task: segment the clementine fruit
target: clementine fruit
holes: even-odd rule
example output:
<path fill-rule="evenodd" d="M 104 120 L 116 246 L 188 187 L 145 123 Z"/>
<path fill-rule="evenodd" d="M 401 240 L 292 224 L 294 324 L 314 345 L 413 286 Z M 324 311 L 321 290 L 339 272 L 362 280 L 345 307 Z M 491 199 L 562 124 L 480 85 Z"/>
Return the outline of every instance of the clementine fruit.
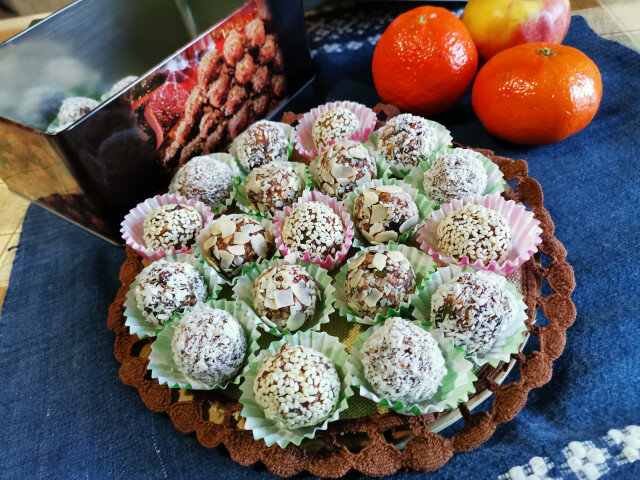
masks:
<path fill-rule="evenodd" d="M 577 132 L 586 126 L 596 114 L 602 95 L 602 84 L 599 69 L 586 55 L 573 47 L 547 43 L 528 43 L 514 46 L 495 55 L 479 71 L 473 86 L 472 101 L 474 111 L 484 126 L 492 135 L 516 144 L 539 145 L 557 142 Z"/>
<path fill-rule="evenodd" d="M 470 35 L 461 20 L 448 10 L 440 7 L 424 6 L 416 8 L 398 16 L 388 27 L 382 35 L 377 44 L 373 55 L 372 72 L 376 90 L 383 101 L 394 104 L 402 110 L 425 116 L 434 115 L 443 112 L 458 102 L 472 81 L 477 69 L 478 56 L 476 48 Z"/>

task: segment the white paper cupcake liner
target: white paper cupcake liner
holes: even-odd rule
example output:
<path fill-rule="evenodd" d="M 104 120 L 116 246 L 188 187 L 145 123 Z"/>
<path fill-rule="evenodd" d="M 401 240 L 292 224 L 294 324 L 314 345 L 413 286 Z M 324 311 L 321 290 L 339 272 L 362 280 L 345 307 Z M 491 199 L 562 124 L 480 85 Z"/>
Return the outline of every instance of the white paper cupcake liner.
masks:
<path fill-rule="evenodd" d="M 292 137 L 293 131 L 293 127 L 288 124 L 279 122 L 267 121 L 271 124 L 278 126 L 283 129 L 290 142 L 286 154 L 281 158 L 274 160 L 275 161 L 288 161 L 291 157 L 293 149 L 293 141 Z M 229 148 L 229 154 L 231 154 L 236 161 L 242 178 L 248 175 L 250 172 L 244 169 L 238 158 L 237 153 L 238 143 L 241 138 L 246 134 L 246 130 L 233 140 Z"/>

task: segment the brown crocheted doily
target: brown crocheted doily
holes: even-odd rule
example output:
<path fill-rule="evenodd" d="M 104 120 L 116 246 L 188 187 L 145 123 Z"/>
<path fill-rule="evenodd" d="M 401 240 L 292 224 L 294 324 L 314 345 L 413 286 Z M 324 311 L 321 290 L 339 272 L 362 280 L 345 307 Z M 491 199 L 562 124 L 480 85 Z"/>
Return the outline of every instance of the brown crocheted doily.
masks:
<path fill-rule="evenodd" d="M 389 475 L 401 469 L 428 471 L 440 468 L 458 451 L 472 450 L 490 438 L 498 425 L 511 419 L 524 407 L 529 391 L 545 384 L 552 378 L 552 362 L 562 354 L 566 339 L 565 331 L 574 321 L 576 312 L 570 296 L 575 287 L 573 269 L 566 261 L 566 250 L 554 236 L 554 225 L 543 205 L 543 195 L 539 183 L 528 175 L 527 162 L 496 156 L 489 150 L 477 149 L 498 165 L 507 180 L 516 180 L 515 191 L 506 196 L 529 206 L 543 229 L 540 253 L 546 258 L 541 267 L 532 258 L 522 266 L 522 288 L 529 315 L 528 330 L 539 342 L 539 349 L 527 355 L 520 353 L 512 357 L 519 366 L 519 380 L 501 386 L 493 379 L 508 367 L 503 363 L 496 368 L 486 366 L 478 373 L 477 396 L 487 389 L 495 396 L 490 411 L 469 411 L 466 403 L 459 406 L 463 421 L 462 426 L 454 436 L 448 438 L 432 432 L 429 425 L 447 412 L 417 416 L 404 416 L 392 412 L 356 419 L 333 422 L 313 440 L 298 446 L 291 444 L 283 450 L 276 445 L 267 448 L 263 440 L 255 441 L 251 432 L 242 429 L 244 422 L 240 414 L 241 404 L 217 391 L 194 391 L 176 390 L 160 384 L 146 372 L 151 341 L 128 333 L 125 323 L 123 303 L 130 284 L 143 267 L 141 258 L 130 247 L 120 272 L 121 287 L 109 311 L 108 326 L 116 335 L 114 353 L 121 365 L 119 376 L 124 383 L 137 389 L 143 401 L 151 410 L 168 414 L 177 429 L 186 435 L 194 432 L 205 447 L 225 446 L 233 460 L 245 466 L 260 461 L 275 474 L 289 476 L 305 471 L 323 477 L 339 477 L 353 469 L 372 476 Z M 546 326 L 533 325 L 538 305 L 549 322 Z M 553 293 L 545 297 L 540 296 L 538 285 L 544 279 Z M 397 112 L 386 106 L 375 110 L 392 116 Z"/>

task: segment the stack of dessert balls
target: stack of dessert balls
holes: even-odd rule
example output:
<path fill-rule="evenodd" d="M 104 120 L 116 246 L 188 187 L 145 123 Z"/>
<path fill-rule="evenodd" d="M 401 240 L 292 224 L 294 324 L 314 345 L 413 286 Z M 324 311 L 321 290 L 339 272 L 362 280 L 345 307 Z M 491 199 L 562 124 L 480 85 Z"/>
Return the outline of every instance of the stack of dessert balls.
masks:
<path fill-rule="evenodd" d="M 315 315 L 324 289 L 308 266 L 321 263 L 332 279 L 340 266 L 348 264 L 343 292 L 351 309 L 360 316 L 383 317 L 359 350 L 365 377 L 378 396 L 408 405 L 425 403 L 437 393 L 447 373 L 446 361 L 434 335 L 408 314 L 389 314 L 423 287 L 417 279 L 414 266 L 401 249 L 388 248 L 410 231 L 407 245 L 417 248 L 416 233 L 425 224 L 416 202 L 416 191 L 428 198 L 433 211 L 443 204 L 486 195 L 493 183 L 505 184 L 486 167 L 490 161 L 473 150 L 452 147 L 450 134 L 438 123 L 410 114 L 399 114 L 371 133 L 363 122 L 364 105 L 354 109 L 351 102 L 335 102 L 332 109 L 314 109 L 295 129 L 276 122 L 261 120 L 250 126 L 232 144 L 229 152 L 195 157 L 177 169 L 169 192 L 137 208 L 138 230 L 123 225 L 124 238 L 141 252 L 150 252 L 135 287 L 135 300 L 142 316 L 161 330 L 170 322 L 177 322 L 171 345 L 176 368 L 187 377 L 213 386 L 242 375 L 242 366 L 249 356 L 248 339 L 239 321 L 229 311 L 203 306 L 208 297 L 205 279 L 192 262 L 167 261 L 162 256 L 177 252 L 196 257 L 200 263 L 214 269 L 225 285 L 219 295 L 230 297 L 231 287 L 254 267 L 281 257 L 285 261 L 261 270 L 252 283 L 253 303 L 241 305 L 282 333 L 286 331 L 295 338 Z M 335 413 L 343 382 L 328 352 L 301 343 L 285 342 L 277 352 L 263 357 L 252 386 L 255 401 L 270 421 L 280 429 L 291 431 L 321 425 Z M 499 273 L 469 268 L 439 285 L 430 298 L 429 323 L 473 359 L 490 350 L 514 317 L 514 301 Z M 512 250 L 512 241 L 518 234 L 500 212 L 479 201 L 461 203 L 437 224 L 437 250 L 446 258 L 482 266 L 504 262 Z M 295 144 L 303 138 L 312 143 L 316 153 L 312 158 L 304 158 Z M 246 185 L 246 204 L 241 212 L 234 197 L 240 182 Z M 341 257 L 350 228 L 354 228 L 360 239 Z M 278 337 L 264 329 L 258 343 L 263 350 Z M 310 164 L 311 189 L 295 163 Z M 347 320 L 337 312 L 316 329 Z M 344 209 L 344 200 L 358 189 L 350 211 Z M 346 323 L 347 327 L 330 331 L 370 328 Z M 206 224 L 203 209 L 214 216 Z M 286 249 L 286 258 L 277 246 Z"/>

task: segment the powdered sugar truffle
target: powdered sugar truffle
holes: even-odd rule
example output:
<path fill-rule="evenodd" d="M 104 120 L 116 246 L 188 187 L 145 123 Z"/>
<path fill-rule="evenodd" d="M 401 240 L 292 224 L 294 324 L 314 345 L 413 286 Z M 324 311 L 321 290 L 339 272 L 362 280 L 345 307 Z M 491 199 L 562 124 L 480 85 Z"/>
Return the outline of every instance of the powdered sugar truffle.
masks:
<path fill-rule="evenodd" d="M 287 343 L 283 345 L 278 353 L 264 359 L 256 375 L 253 387 L 256 401 L 263 410 L 267 418 L 286 429 L 295 429 L 320 424 L 332 414 L 338 402 L 340 387 L 340 380 L 334 365 L 326 355 L 311 348 Z"/>
<path fill-rule="evenodd" d="M 237 157 L 241 166 L 247 171 L 259 166 L 275 161 L 286 161 L 288 157 L 288 152 L 290 144 L 289 138 L 281 126 L 276 123 L 264 120 L 262 120 L 253 124 L 237 138 Z"/>
<path fill-rule="evenodd" d="M 200 214 L 195 207 L 181 204 L 169 204 L 159 206 L 152 210 L 145 219 L 143 226 L 143 235 L 146 246 L 156 250 L 160 248 L 165 249 L 186 247 L 190 248 L 195 242 L 196 237 L 202 227 L 203 220 Z"/>
<path fill-rule="evenodd" d="M 82 118 L 98 106 L 99 102 L 94 99 L 86 97 L 71 97 L 64 100 L 61 105 L 58 115 L 58 130 L 62 130 L 66 128 Z"/>
<path fill-rule="evenodd" d="M 446 372 L 445 360 L 436 339 L 428 332 L 416 325 L 399 317 L 391 317 L 365 341 L 360 352 L 366 378 L 379 396 L 393 402 L 401 402 L 408 406 L 428 400 L 435 394 L 441 385 Z"/>
<path fill-rule="evenodd" d="M 488 177 L 483 165 L 482 156 L 478 153 L 468 149 L 456 148 L 447 150 L 443 155 L 438 157 L 424 174 L 423 183 L 426 195 L 437 203 L 447 203 L 455 199 L 461 199 L 466 196 L 473 196 L 483 194 L 487 186 Z"/>
<path fill-rule="evenodd" d="M 292 166 L 287 163 L 279 162 L 272 162 L 253 169 L 250 174 L 246 186 L 246 192 L 248 201 L 253 209 L 260 212 L 273 214 L 286 206 L 290 206 L 298 199 L 302 192 L 304 187 L 303 181 L 295 172 Z"/>
<path fill-rule="evenodd" d="M 329 205 L 316 201 L 312 201 L 298 205 L 285 219 L 282 228 L 282 241 L 285 246 L 302 254 L 308 253 L 312 259 L 318 256 L 325 257 L 329 255 L 334 256 L 341 248 L 344 242 L 345 230 L 341 219 Z"/>
<path fill-rule="evenodd" d="M 340 140 L 326 148 L 318 157 L 312 172 L 314 181 L 320 190 L 327 195 L 342 197 L 353 190 L 359 180 L 366 176 L 370 179 L 374 179 L 376 175 L 376 164 L 368 149 L 363 144 L 350 140 Z"/>
<path fill-rule="evenodd" d="M 323 149 L 331 142 L 344 138 L 348 138 L 360 129 L 361 125 L 355 114 L 348 109 L 343 107 L 337 107 L 319 115 L 314 122 L 312 129 L 312 137 L 317 149 Z"/>
<path fill-rule="evenodd" d="M 202 156 L 193 158 L 181 167 L 176 174 L 170 186 L 169 192 L 174 193 L 203 202 L 213 208 L 223 205 L 232 193 L 235 176 L 231 168 L 225 163 L 209 156 Z"/>

